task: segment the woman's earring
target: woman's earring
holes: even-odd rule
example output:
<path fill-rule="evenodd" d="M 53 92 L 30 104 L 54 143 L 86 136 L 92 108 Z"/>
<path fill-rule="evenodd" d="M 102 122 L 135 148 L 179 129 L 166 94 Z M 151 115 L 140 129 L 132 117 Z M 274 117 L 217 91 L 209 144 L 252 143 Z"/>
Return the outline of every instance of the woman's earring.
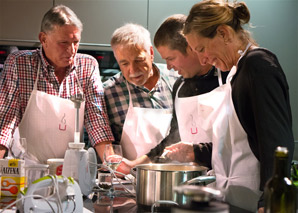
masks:
<path fill-rule="evenodd" d="M 241 55 L 243 54 L 243 50 L 238 50 L 238 54 Z"/>

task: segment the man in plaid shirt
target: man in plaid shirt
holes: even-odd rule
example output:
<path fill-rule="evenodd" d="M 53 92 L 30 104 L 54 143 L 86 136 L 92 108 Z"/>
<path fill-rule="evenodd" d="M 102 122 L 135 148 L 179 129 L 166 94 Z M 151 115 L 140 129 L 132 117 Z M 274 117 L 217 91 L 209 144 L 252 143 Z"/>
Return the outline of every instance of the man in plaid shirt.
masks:
<path fill-rule="evenodd" d="M 98 64 L 95 58 L 82 54 L 77 54 L 82 30 L 82 24 L 73 11 L 63 5 L 59 5 L 52 8 L 46 13 L 42 21 L 39 37 L 42 48 L 31 51 L 21 51 L 11 54 L 6 60 L 0 82 L 0 158 L 4 157 L 6 151 L 10 148 L 11 139 L 18 126 L 21 138 L 26 138 L 27 144 L 27 152 L 25 156 L 28 160 L 44 164 L 48 158 L 63 158 L 69 142 L 74 142 L 75 122 L 75 113 L 74 104 L 69 98 L 74 97 L 82 97 L 80 111 L 80 133 L 83 129 L 83 122 L 92 144 L 96 149 L 101 157 L 103 145 L 114 140 L 108 121 L 104 99 L 103 89 L 99 73 Z"/>
<path fill-rule="evenodd" d="M 115 139 L 116 143 L 120 143 L 122 146 L 124 157 L 130 160 L 133 160 L 146 153 L 155 146 L 167 135 L 172 115 L 172 87 L 178 76 L 173 70 L 169 71 L 164 64 L 164 66 L 153 63 L 154 54 L 149 32 L 142 26 L 135 24 L 127 24 L 114 31 L 111 41 L 111 45 L 116 59 L 122 71 L 104 82 L 104 89 L 110 123 Z"/>

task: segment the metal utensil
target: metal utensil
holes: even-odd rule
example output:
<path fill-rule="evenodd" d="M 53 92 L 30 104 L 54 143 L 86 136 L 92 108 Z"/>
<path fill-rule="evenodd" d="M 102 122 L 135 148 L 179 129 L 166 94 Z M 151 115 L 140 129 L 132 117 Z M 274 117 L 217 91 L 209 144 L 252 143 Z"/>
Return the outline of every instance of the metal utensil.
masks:
<path fill-rule="evenodd" d="M 160 157 L 162 159 L 166 159 L 167 157 L 166 156 L 169 152 L 169 150 L 165 150 L 167 151 L 164 151 Z"/>
<path fill-rule="evenodd" d="M 75 110 L 76 108 L 75 121 L 75 125 L 74 142 L 76 143 L 80 143 L 80 139 L 79 122 L 79 113 L 81 104 L 84 100 L 84 98 L 82 94 L 76 94 L 72 96 L 71 95 L 70 99 L 74 104 Z"/>
<path fill-rule="evenodd" d="M 216 177 L 215 176 L 201 175 L 203 176 L 199 176 L 190 180 L 184 181 L 186 182 L 181 183 L 181 185 L 189 185 L 193 184 L 202 185 L 207 185 L 216 181 Z"/>
<path fill-rule="evenodd" d="M 154 162 L 157 163 L 172 163 L 172 160 L 167 157 L 167 155 L 169 151 L 170 150 L 167 150 L 163 152 L 162 155 L 158 156 L 155 160 Z"/>

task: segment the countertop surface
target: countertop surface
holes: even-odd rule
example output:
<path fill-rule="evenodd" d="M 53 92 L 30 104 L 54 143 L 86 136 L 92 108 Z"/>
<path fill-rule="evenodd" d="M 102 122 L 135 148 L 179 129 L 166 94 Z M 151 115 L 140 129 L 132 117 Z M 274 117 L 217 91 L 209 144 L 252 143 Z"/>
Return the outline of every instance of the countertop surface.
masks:
<path fill-rule="evenodd" d="M 132 193 L 125 192 L 122 187 L 115 185 L 115 193 L 116 193 L 114 198 L 110 198 L 108 195 L 108 191 L 96 190 L 87 197 L 85 195 L 83 198 L 83 204 L 84 206 L 83 213 L 88 213 L 92 212 L 99 213 L 110 213 L 114 212 L 121 213 L 147 213 L 151 212 L 151 206 L 141 206 L 137 204 L 135 193 L 131 184 L 124 184 L 124 186 L 128 188 Z M 15 197 L 0 197 L 0 213 L 2 212 L 1 210 L 12 203 L 18 199 Z M 180 211 L 179 208 L 173 205 L 172 206 L 168 206 L 162 207 L 155 207 L 153 211 L 157 213 L 162 212 L 172 212 L 171 207 Z M 249 213 L 241 209 L 230 206 L 229 213 Z M 14 207 L 4 211 L 6 213 L 17 212 L 15 205 Z"/>

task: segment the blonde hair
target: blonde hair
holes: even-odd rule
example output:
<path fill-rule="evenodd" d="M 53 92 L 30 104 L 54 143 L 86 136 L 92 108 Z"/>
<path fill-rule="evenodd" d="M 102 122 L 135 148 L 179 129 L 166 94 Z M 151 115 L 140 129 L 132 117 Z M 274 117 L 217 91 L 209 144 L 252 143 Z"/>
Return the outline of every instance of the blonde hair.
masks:
<path fill-rule="evenodd" d="M 204 37 L 213 38 L 216 34 L 217 27 L 221 25 L 227 25 L 231 27 L 235 32 L 239 34 L 241 39 L 246 39 L 254 43 L 255 43 L 250 34 L 250 32 L 244 29 L 242 25 L 249 23 L 250 17 L 250 13 L 248 8 L 244 2 L 236 2 L 232 3 L 226 2 L 219 0 L 203 0 L 192 7 L 186 20 L 183 31 L 184 35 L 194 32 Z"/>

